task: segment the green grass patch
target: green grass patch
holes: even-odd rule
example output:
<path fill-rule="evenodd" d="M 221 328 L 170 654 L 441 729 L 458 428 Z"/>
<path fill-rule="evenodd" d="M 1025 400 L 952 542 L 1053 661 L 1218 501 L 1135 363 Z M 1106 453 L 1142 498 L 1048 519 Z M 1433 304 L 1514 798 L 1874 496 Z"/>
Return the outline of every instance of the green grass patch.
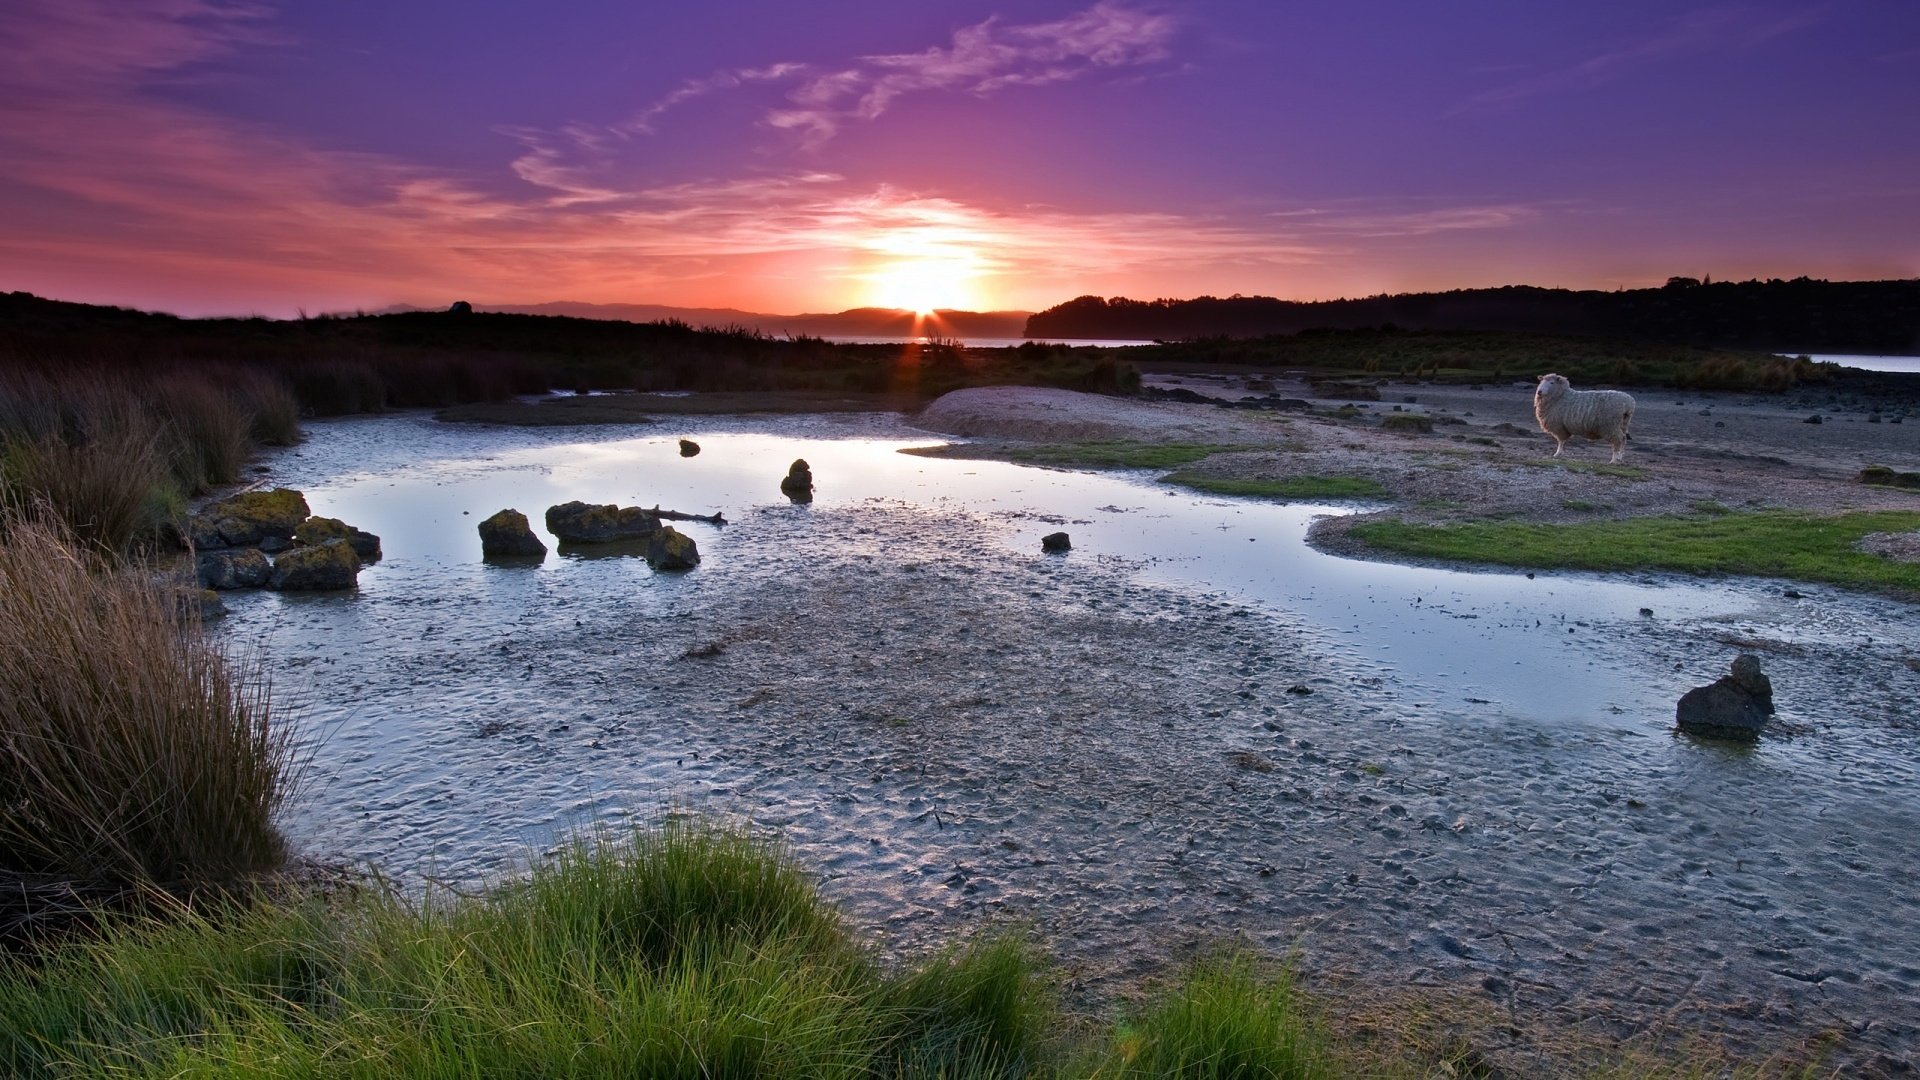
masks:
<path fill-rule="evenodd" d="M 1379 499 L 1388 497 L 1387 489 L 1367 477 L 1338 475 L 1305 475 L 1275 479 L 1241 479 L 1217 477 L 1181 470 L 1163 478 L 1163 482 L 1211 494 L 1241 497 L 1298 500 L 1331 499 Z"/>
<path fill-rule="evenodd" d="M 1920 565 L 1900 563 L 1853 550 L 1853 545 L 1867 533 L 1910 531 L 1920 527 L 1920 513 L 1901 511 L 1865 512 L 1826 516 L 1796 511 L 1729 512 L 1554 525 L 1514 521 L 1482 521 L 1436 526 L 1387 521 L 1357 525 L 1351 535 L 1378 548 L 1419 557 L 1514 566 L 1619 571 L 1659 570 L 1705 574 L 1738 574 L 1830 583 L 1850 587 L 1920 593 Z"/>

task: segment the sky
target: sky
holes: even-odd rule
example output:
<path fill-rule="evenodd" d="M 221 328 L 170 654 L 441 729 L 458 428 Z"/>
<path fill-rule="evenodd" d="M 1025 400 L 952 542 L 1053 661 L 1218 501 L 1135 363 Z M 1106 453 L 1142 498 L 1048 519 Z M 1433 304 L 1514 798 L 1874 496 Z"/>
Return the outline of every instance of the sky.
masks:
<path fill-rule="evenodd" d="M 789 313 L 873 306 L 1036 310 L 1085 294 L 1142 298 L 1251 294 L 1307 299 L 1513 284 L 1612 289 L 1660 284 L 1667 276 L 1920 278 L 1920 4 L 1914 0 L 1544 3 L 1534 1 L 968 0 L 923 5 L 877 0 L 715 0 L 705 3 L 329 0 L 0 0 L 0 290 L 201 315 L 373 310 L 397 303 L 651 303 Z"/>

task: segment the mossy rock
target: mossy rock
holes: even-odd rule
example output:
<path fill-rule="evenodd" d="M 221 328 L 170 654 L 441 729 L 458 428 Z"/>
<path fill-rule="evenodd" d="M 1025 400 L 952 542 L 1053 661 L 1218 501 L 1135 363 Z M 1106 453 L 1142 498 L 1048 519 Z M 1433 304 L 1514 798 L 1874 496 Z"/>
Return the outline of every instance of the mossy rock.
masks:
<path fill-rule="evenodd" d="M 1389 431 L 1413 434 L 1430 434 L 1434 429 L 1434 421 L 1430 416 L 1413 413 L 1396 413 L 1385 416 L 1382 422 L 1382 428 Z"/>
<path fill-rule="evenodd" d="M 303 494 L 295 489 L 278 488 L 270 490 L 246 492 L 220 500 L 206 507 L 189 526 L 189 533 L 197 538 L 215 534 L 230 546 L 254 546 L 269 538 L 291 539 L 295 531 L 311 514 Z"/>
<path fill-rule="evenodd" d="M 650 512 L 637 507 L 621 507 L 611 504 L 595 505 L 577 501 L 551 506 L 545 513 L 546 527 L 563 543 L 602 543 L 645 538 L 661 527 L 659 518 Z"/>
<path fill-rule="evenodd" d="M 318 545 L 332 539 L 346 540 L 364 564 L 376 563 L 382 556 L 381 542 L 378 536 L 348 525 L 339 519 L 315 516 L 302 523 L 294 532 L 293 539 L 296 544 L 306 546 Z"/>
<path fill-rule="evenodd" d="M 1906 489 L 1920 489 L 1920 472 L 1900 472 L 1884 466 L 1872 466 L 1862 470 L 1856 479 L 1858 483 L 1880 486 L 1888 486 Z"/>
<path fill-rule="evenodd" d="M 483 558 L 496 559 L 541 558 L 547 554 L 547 547 L 532 530 L 527 516 L 509 507 L 500 511 L 479 523 L 478 530 L 481 539 Z"/>
<path fill-rule="evenodd" d="M 256 588 L 266 584 L 271 574 L 272 567 L 266 555 L 254 547 L 203 552 L 198 555 L 196 568 L 199 584 L 210 590 L 228 590 L 244 588 Z"/>
<path fill-rule="evenodd" d="M 700 558 L 696 545 L 692 538 L 681 533 L 670 526 L 662 526 L 649 537 L 646 555 L 650 567 L 657 572 L 686 570 L 698 565 Z"/>
<path fill-rule="evenodd" d="M 343 539 L 329 539 L 318 545 L 297 547 L 280 554 L 274 560 L 272 573 L 267 583 L 270 588 L 282 591 L 335 591 L 356 588 L 360 560 L 349 542 Z"/>

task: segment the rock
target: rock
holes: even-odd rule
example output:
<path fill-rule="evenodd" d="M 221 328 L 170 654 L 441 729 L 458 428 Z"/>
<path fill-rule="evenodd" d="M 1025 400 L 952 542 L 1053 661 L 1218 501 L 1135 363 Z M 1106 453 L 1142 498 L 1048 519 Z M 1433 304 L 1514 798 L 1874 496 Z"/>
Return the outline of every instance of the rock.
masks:
<path fill-rule="evenodd" d="M 781 481 L 780 488 L 795 503 L 810 501 L 812 497 L 813 481 L 809 465 L 804 459 L 798 459 L 792 463 L 786 477 Z"/>
<path fill-rule="evenodd" d="M 701 449 L 699 445 L 691 440 L 681 439 L 678 444 L 681 457 L 690 457 L 698 455 Z"/>
<path fill-rule="evenodd" d="M 1804 419 L 1803 423 L 1816 425 L 1824 423 L 1821 415 L 1817 414 L 1813 414 Z"/>
<path fill-rule="evenodd" d="M 253 547 L 202 552 L 198 554 L 196 567 L 199 584 L 209 590 L 227 590 L 259 587 L 266 584 L 272 571 L 272 567 L 266 555 Z"/>
<path fill-rule="evenodd" d="M 1712 738 L 1756 739 L 1774 710 L 1770 679 L 1763 673 L 1758 656 L 1742 653 L 1733 662 L 1730 674 L 1710 685 L 1689 690 L 1679 701 L 1676 712 L 1676 724 L 1680 731 Z"/>
<path fill-rule="evenodd" d="M 194 515 L 187 521 L 185 529 L 186 536 L 193 550 L 200 552 L 215 550 L 227 547 L 228 543 L 217 527 L 217 522 L 203 515 Z"/>
<path fill-rule="evenodd" d="M 1883 466 L 1876 465 L 1865 468 L 1856 477 L 1857 483 L 1911 489 L 1920 489 L 1920 472 L 1902 472 Z"/>
<path fill-rule="evenodd" d="M 1385 416 L 1382 421 L 1383 430 L 1408 433 L 1432 433 L 1434 426 L 1434 419 L 1427 415 L 1411 413 L 1402 413 Z"/>
<path fill-rule="evenodd" d="M 264 541 L 275 540 L 290 541 L 297 527 L 311 515 L 303 494 L 293 489 L 277 488 L 272 490 L 245 492 L 216 502 L 203 509 L 189 524 L 189 536 L 199 537 L 210 528 L 227 546 L 258 546 Z"/>
<path fill-rule="evenodd" d="M 483 558 L 542 558 L 547 554 L 548 548 L 533 532 L 525 515 L 511 508 L 500 511 L 479 523 L 478 530 L 482 546 Z"/>
<path fill-rule="evenodd" d="M 274 559 L 272 572 L 267 584 L 270 588 L 283 591 L 319 591 L 352 589 L 356 586 L 360 562 L 350 543 L 343 539 L 329 539 L 317 545 L 297 547 L 284 552 Z"/>
<path fill-rule="evenodd" d="M 200 619 L 204 621 L 223 617 L 226 613 L 224 603 L 218 593 L 210 589 L 191 590 L 185 597 L 194 607 Z"/>
<path fill-rule="evenodd" d="M 1050 534 L 1043 537 L 1041 541 L 1043 552 L 1052 553 L 1061 553 L 1070 551 L 1072 547 L 1069 534 L 1063 531 Z"/>
<path fill-rule="evenodd" d="M 1352 380 L 1333 379 L 1311 379 L 1310 384 L 1311 391 L 1316 398 L 1356 401 L 1378 401 L 1382 398 L 1378 387 L 1375 383 Z"/>
<path fill-rule="evenodd" d="M 351 545 L 363 564 L 377 562 L 382 556 L 380 540 L 378 536 L 353 527 L 337 519 L 315 516 L 302 523 L 294 532 L 293 539 L 297 545 L 316 545 L 330 539 L 344 539 Z"/>
<path fill-rule="evenodd" d="M 699 563 L 700 557 L 693 539 L 669 526 L 662 526 L 648 538 L 646 558 L 651 568 L 656 571 L 677 571 L 691 569 Z"/>
<path fill-rule="evenodd" d="M 550 507 L 545 514 L 546 527 L 563 543 L 598 543 L 645 538 L 661 527 L 658 517 L 638 507 L 620 507 L 612 504 L 596 505 L 574 501 Z"/>

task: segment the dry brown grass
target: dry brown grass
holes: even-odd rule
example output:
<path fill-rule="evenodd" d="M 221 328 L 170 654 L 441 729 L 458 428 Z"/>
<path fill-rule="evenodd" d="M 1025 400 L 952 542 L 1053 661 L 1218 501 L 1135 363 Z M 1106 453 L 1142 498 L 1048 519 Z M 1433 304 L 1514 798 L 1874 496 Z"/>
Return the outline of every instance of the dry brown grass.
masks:
<path fill-rule="evenodd" d="M 38 513 L 9 512 L 0 549 L 0 878 L 22 881 L 73 881 L 99 887 L 216 885 L 280 866 L 287 850 L 274 818 L 292 788 L 299 764 L 290 731 L 274 717 L 258 667 L 232 664 L 201 632 L 196 616 L 183 614 L 179 586 L 109 562 L 78 540 L 43 506 Z"/>

